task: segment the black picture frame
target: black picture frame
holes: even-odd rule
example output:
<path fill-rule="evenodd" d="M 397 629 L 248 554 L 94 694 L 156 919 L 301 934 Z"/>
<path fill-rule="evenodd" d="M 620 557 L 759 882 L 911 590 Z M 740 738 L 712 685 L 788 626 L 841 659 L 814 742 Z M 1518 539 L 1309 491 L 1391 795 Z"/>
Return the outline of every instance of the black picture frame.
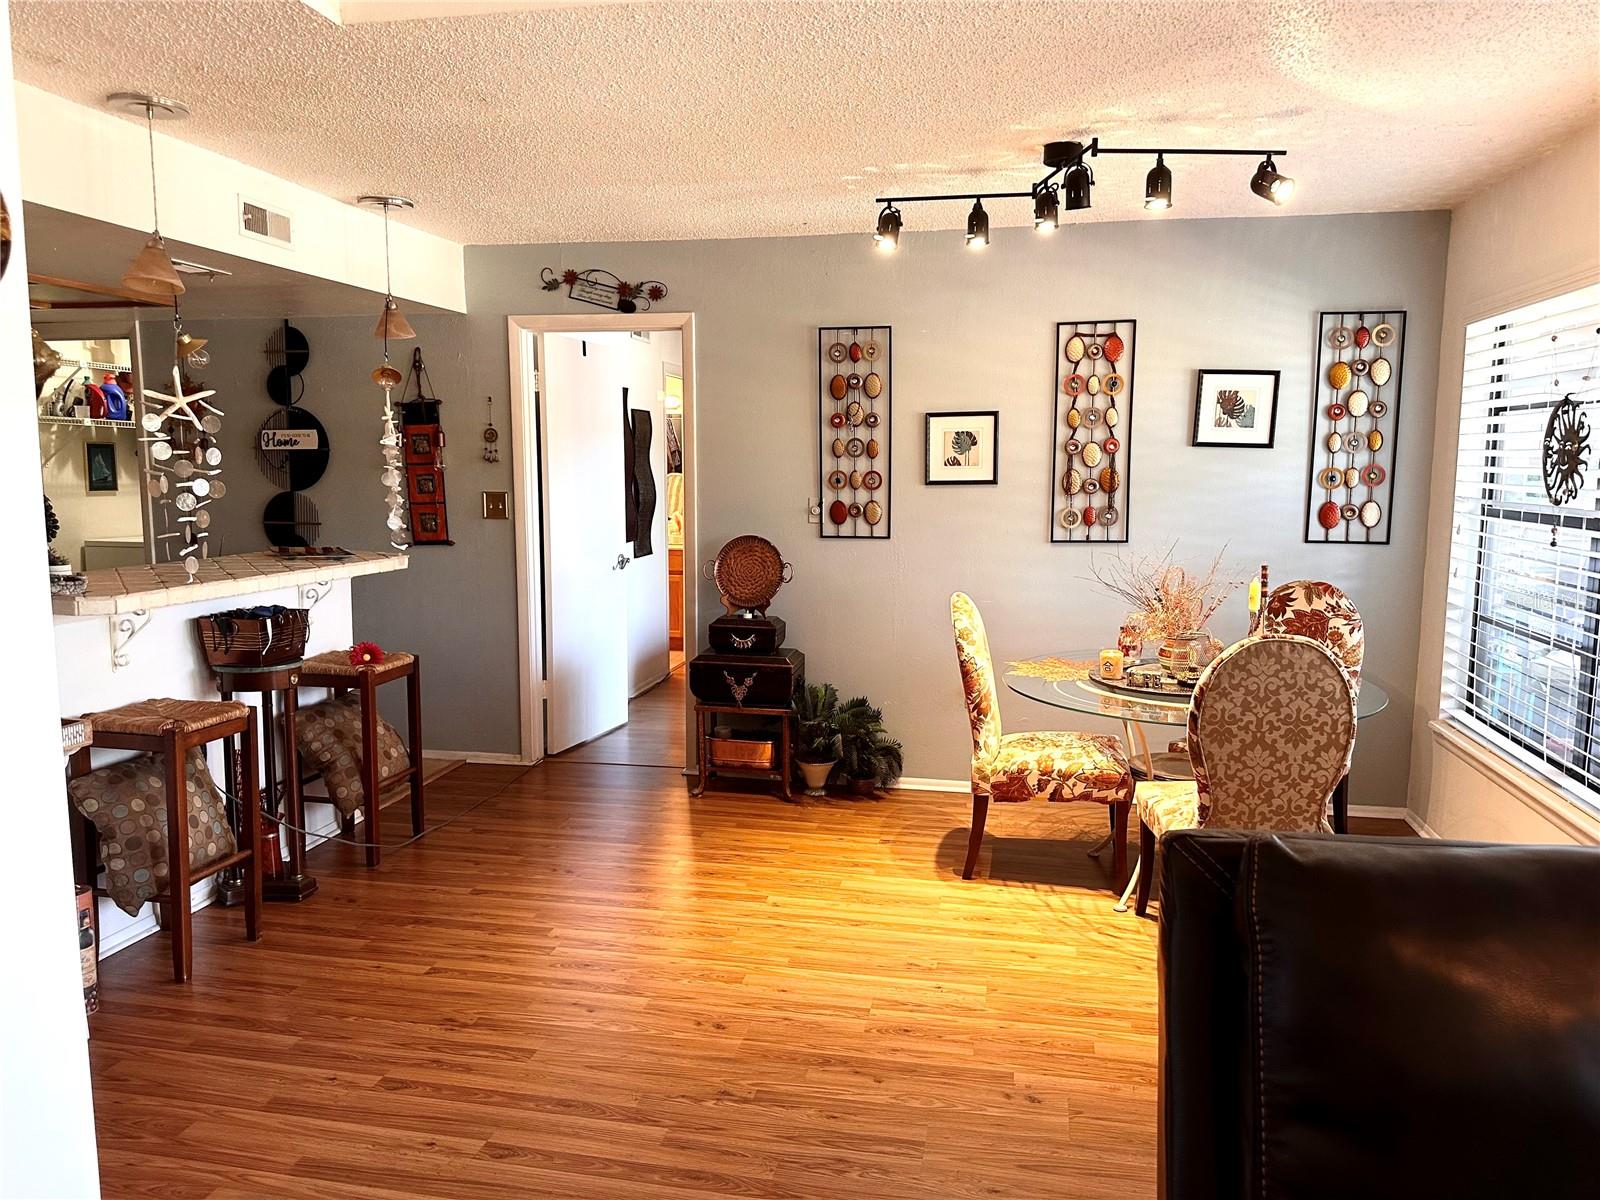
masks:
<path fill-rule="evenodd" d="M 925 486 L 982 486 L 997 485 L 999 468 L 999 434 L 1000 414 L 998 410 L 950 410 L 925 412 Z M 956 418 L 973 418 L 990 421 L 993 451 L 991 458 L 992 468 L 989 478 L 955 479 L 936 479 L 932 477 L 935 465 L 932 428 L 935 418 L 945 419 Z"/>
<path fill-rule="evenodd" d="M 1281 374 L 1279 370 L 1236 368 L 1203 368 L 1197 370 L 1193 420 L 1190 446 L 1197 447 L 1240 449 L 1270 449 L 1274 447 L 1279 405 Z M 1208 376 L 1246 376 L 1270 378 L 1272 382 L 1271 395 L 1271 411 L 1267 424 L 1267 436 L 1265 441 L 1202 439 L 1202 432 L 1211 428 L 1202 424 L 1202 411 L 1207 391 Z"/>
<path fill-rule="evenodd" d="M 105 441 L 87 441 L 85 445 L 85 476 L 87 493 L 91 495 L 105 495 L 116 494 L 119 489 L 115 442 Z"/>

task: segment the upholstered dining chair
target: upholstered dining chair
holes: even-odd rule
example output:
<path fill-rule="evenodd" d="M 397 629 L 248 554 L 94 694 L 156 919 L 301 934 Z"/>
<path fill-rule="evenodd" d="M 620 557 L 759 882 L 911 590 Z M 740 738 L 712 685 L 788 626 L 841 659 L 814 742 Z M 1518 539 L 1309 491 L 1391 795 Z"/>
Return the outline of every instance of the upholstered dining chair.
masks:
<path fill-rule="evenodd" d="M 1322 643 L 1334 653 L 1359 689 L 1364 652 L 1364 629 L 1361 615 L 1349 597 L 1335 585 L 1323 581 L 1297 580 L 1278 586 L 1269 594 L 1264 605 L 1260 633 L 1267 636 L 1298 635 Z"/>
<path fill-rule="evenodd" d="M 1003 734 L 987 634 L 976 604 L 965 593 L 957 592 L 951 596 L 950 610 L 973 744 L 971 767 L 973 815 L 962 878 L 971 879 L 977 864 L 990 800 L 1013 803 L 1039 798 L 1055 801 L 1089 801 L 1110 805 L 1113 830 L 1113 874 L 1119 888 L 1127 872 L 1126 852 L 1127 828 L 1133 785 L 1128 760 L 1119 740 L 1113 736 L 1074 732 L 1031 732 Z"/>
<path fill-rule="evenodd" d="M 1206 669 L 1195 688 L 1188 715 L 1188 746 L 1195 780 L 1140 781 L 1134 795 L 1140 827 L 1140 855 L 1136 910 L 1142 916 L 1148 908 L 1158 837 L 1175 830 L 1205 827 L 1247 830 L 1314 831 L 1325 828 L 1325 811 L 1330 795 L 1348 771 L 1356 738 L 1356 688 L 1345 666 L 1322 642 L 1297 635 L 1252 636 L 1228 648 Z"/>

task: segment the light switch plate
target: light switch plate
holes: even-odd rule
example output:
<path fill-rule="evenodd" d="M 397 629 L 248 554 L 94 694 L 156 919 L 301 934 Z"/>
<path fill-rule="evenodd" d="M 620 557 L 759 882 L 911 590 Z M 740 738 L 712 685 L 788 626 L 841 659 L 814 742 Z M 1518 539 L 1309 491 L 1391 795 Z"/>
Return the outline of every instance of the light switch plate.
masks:
<path fill-rule="evenodd" d="M 483 495 L 483 517 L 487 520 L 505 520 L 509 518 L 508 493 L 504 491 L 484 491 Z"/>

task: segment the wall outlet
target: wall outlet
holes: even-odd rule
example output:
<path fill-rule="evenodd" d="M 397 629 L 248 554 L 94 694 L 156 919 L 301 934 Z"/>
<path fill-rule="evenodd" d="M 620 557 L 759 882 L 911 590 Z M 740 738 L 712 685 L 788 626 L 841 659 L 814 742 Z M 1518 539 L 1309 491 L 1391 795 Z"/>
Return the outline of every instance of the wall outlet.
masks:
<path fill-rule="evenodd" d="M 482 493 L 483 518 L 487 520 L 504 520 L 509 519 L 508 493 L 504 491 L 486 491 Z"/>
<path fill-rule="evenodd" d="M 807 505 L 807 518 L 809 523 L 816 524 L 821 524 L 822 507 L 820 500 L 808 500 Z"/>

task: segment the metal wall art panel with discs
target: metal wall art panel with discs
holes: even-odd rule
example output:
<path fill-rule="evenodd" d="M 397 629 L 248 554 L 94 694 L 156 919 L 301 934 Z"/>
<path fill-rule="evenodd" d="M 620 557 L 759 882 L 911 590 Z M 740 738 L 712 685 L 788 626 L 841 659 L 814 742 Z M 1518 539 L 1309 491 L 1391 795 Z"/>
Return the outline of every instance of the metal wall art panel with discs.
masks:
<path fill-rule="evenodd" d="M 1406 317 L 1405 310 L 1372 310 L 1322 311 L 1318 326 L 1318 364 L 1314 382 L 1305 538 L 1308 543 L 1388 545 L 1390 541 L 1394 476 L 1397 454 Z"/>
<path fill-rule="evenodd" d="M 1051 542 L 1126 543 L 1129 538 L 1129 501 L 1136 320 L 1113 320 L 1058 323 L 1051 385 L 1054 398 L 1052 469 L 1050 483 L 1050 538 Z"/>
<path fill-rule="evenodd" d="M 818 416 L 821 516 L 819 533 L 822 538 L 887 539 L 890 535 L 891 497 L 891 329 L 887 326 L 862 325 L 819 328 Z"/>

